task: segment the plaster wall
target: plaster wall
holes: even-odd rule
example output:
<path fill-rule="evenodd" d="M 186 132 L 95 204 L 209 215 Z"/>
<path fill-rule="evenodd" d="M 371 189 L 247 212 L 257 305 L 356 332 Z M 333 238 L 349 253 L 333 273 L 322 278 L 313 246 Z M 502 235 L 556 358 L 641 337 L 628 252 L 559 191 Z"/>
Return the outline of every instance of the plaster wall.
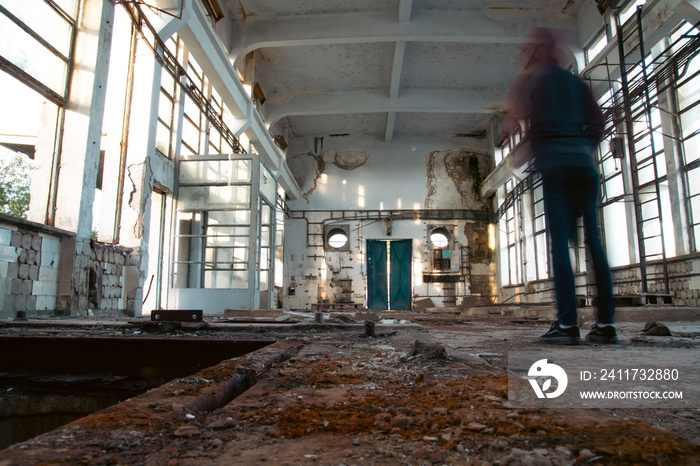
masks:
<path fill-rule="evenodd" d="M 386 240 L 412 239 L 411 283 L 414 302 L 428 298 L 437 306 L 461 304 L 473 298 L 493 295 L 495 279 L 488 234 L 488 222 L 460 219 L 450 211 L 474 210 L 486 213 L 490 210 L 478 194 L 481 181 L 492 168 L 493 159 L 485 138 L 422 138 L 418 140 L 405 139 L 388 145 L 365 138 L 327 137 L 292 141 L 288 150 L 288 164 L 302 190 L 300 200 L 288 204 L 297 214 L 285 223 L 285 283 L 283 301 L 285 308 L 308 309 L 314 303 L 366 305 L 367 295 L 366 241 L 371 239 Z M 467 263 L 462 268 L 461 247 L 469 245 L 472 279 L 449 283 L 424 283 L 423 273 L 434 273 L 432 258 L 433 246 L 428 240 L 429 231 L 436 226 L 443 226 L 451 233 L 451 243 L 444 257 L 451 257 L 450 268 L 439 272 L 446 275 L 458 275 L 467 271 Z M 349 251 L 325 250 L 323 243 L 324 225 L 347 225 L 349 230 Z M 392 217 L 392 211 L 434 212 L 440 210 L 448 212 L 438 220 L 409 215 Z M 391 232 L 387 228 L 387 217 L 391 217 Z"/>

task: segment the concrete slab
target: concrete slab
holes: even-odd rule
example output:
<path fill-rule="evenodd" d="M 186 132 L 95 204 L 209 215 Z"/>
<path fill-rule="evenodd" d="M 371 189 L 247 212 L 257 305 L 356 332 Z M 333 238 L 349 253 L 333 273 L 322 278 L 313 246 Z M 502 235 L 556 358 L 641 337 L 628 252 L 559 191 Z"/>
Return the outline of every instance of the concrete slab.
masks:
<path fill-rule="evenodd" d="M 515 409 L 507 403 L 507 353 L 539 348 L 536 338 L 548 328 L 548 322 L 493 314 L 486 318 L 400 312 L 383 315 L 413 322 L 405 325 L 377 325 L 376 332 L 387 336 L 380 338 L 363 338 L 363 324 L 243 325 L 211 322 L 208 329 L 190 330 L 188 336 L 202 338 L 260 338 L 279 342 L 247 356 L 229 360 L 0 452 L 0 463 L 23 464 L 63 462 L 164 464 L 170 462 L 193 464 L 316 463 L 323 464 L 357 463 L 380 464 L 459 464 L 477 460 L 495 463 L 548 461 L 563 464 L 582 463 L 598 456 L 610 463 L 645 463 L 648 457 L 665 464 L 689 464 L 700 455 L 700 417 L 696 411 L 652 412 L 645 415 L 665 431 L 637 419 L 644 417 L 644 410 L 543 410 Z M 90 333 L 119 334 L 138 332 L 137 327 L 101 321 L 101 326 L 39 327 L 5 327 L 0 332 Z M 639 325 L 632 322 L 619 325 L 621 344 L 617 347 L 580 346 L 577 351 L 611 359 L 617 351 L 632 352 L 649 344 L 632 341 Z M 698 337 L 656 337 L 653 344 L 672 356 L 673 351 L 697 352 Z M 669 324 L 670 329 L 694 331 L 700 323 Z M 442 346 L 446 351 L 414 351 L 418 347 L 437 349 Z"/>

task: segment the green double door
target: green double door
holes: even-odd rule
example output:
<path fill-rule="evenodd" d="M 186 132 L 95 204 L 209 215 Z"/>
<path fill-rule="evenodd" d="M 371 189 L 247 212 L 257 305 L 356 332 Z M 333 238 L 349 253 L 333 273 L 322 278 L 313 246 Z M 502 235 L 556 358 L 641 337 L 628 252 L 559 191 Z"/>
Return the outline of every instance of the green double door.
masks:
<path fill-rule="evenodd" d="M 368 303 L 368 308 L 376 310 L 408 310 L 412 309 L 411 294 L 411 268 L 412 240 L 367 240 Z"/>

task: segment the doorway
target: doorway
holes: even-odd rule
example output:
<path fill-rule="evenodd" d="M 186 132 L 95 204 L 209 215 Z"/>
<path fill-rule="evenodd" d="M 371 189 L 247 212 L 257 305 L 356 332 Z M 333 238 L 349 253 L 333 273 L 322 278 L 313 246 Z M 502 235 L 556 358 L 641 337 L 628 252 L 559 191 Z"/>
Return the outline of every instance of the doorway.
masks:
<path fill-rule="evenodd" d="M 368 305 L 368 309 L 379 310 L 410 310 L 412 306 L 411 293 L 412 288 L 411 279 L 412 240 L 367 240 Z"/>

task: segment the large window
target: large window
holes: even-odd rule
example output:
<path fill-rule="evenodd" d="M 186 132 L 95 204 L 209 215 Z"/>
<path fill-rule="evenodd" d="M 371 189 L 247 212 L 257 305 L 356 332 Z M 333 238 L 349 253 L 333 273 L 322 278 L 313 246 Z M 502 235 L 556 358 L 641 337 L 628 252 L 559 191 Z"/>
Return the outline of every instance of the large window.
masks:
<path fill-rule="evenodd" d="M 161 82 L 158 112 L 158 120 L 156 134 L 156 149 L 170 159 L 173 155 L 173 148 L 176 118 L 177 114 L 179 90 L 178 84 L 172 76 L 163 69 L 161 76 Z M 173 56 L 178 57 L 178 52 L 182 48 L 176 34 L 164 43 Z"/>
<path fill-rule="evenodd" d="M 533 218 L 534 228 L 533 228 L 536 268 L 536 279 L 546 279 L 548 276 L 548 263 L 549 253 L 546 230 L 546 225 L 544 213 L 544 204 L 543 191 L 541 178 L 533 184 L 533 194 L 532 198 L 533 204 Z"/>
<path fill-rule="evenodd" d="M 685 67 L 680 70 L 676 85 L 676 91 L 681 139 L 683 147 L 683 157 L 681 170 L 687 194 L 687 206 L 692 252 L 700 251 L 700 56 L 696 51 Z M 673 50 L 681 55 L 684 50 L 697 50 L 697 38 L 700 31 L 686 22 L 672 36 Z"/>
<path fill-rule="evenodd" d="M 52 2 L 41 0 L 28 1 L 24 0 L 4 0 L 0 6 L 0 68 L 21 79 L 59 105 L 63 104 L 62 100 L 66 97 L 78 8 L 78 0 L 67 0 Z"/>
<path fill-rule="evenodd" d="M 179 164 L 179 182 L 176 224 L 174 274 L 173 282 L 175 288 L 248 288 L 251 227 L 251 175 L 252 161 L 248 159 L 220 159 L 181 160 Z"/>

